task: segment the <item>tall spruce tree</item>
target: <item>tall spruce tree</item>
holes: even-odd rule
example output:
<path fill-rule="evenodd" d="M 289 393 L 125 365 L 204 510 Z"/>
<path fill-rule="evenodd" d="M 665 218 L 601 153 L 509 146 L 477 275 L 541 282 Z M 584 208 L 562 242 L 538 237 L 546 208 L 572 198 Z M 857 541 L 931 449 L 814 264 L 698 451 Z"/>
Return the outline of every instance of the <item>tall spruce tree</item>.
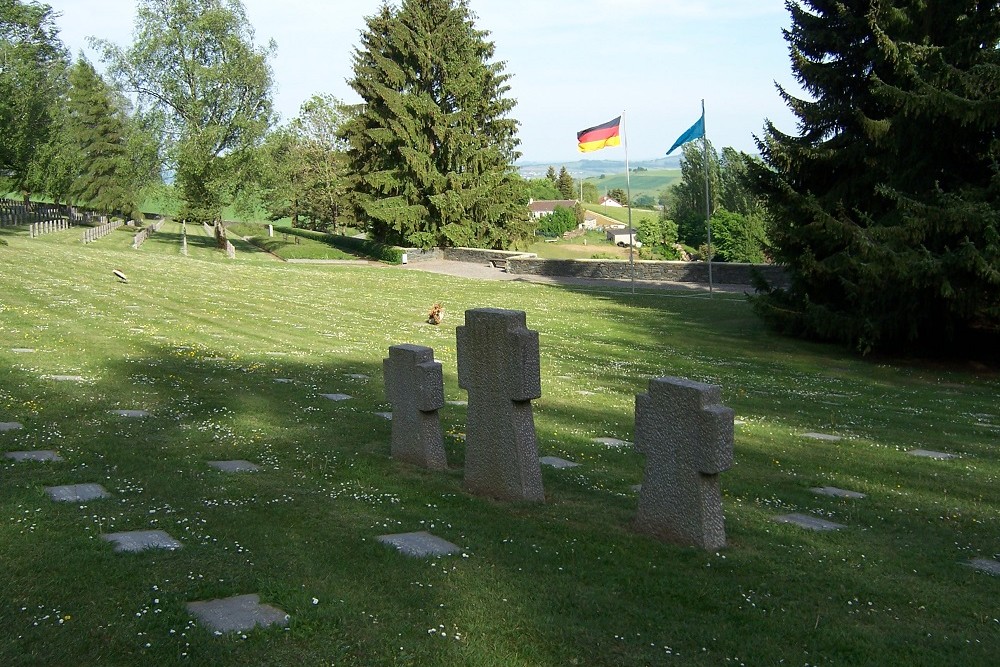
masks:
<path fill-rule="evenodd" d="M 576 189 L 575 182 L 572 176 L 568 171 L 565 166 L 562 166 L 558 175 L 557 184 L 560 194 L 564 200 L 569 200 L 576 199 Z"/>
<path fill-rule="evenodd" d="M 809 0 L 787 3 L 793 22 L 786 34 L 794 75 L 812 99 L 798 99 L 782 89 L 782 95 L 799 120 L 799 135 L 787 135 L 768 123 L 759 145 L 765 164 L 747 162 L 748 174 L 755 190 L 765 198 L 771 221 L 769 232 L 776 259 L 789 267 L 792 283 L 790 289 L 772 289 L 754 299 L 759 313 L 785 331 L 850 343 L 863 351 L 907 345 L 936 346 L 967 333 L 1000 330 L 1000 229 L 998 225 L 1000 136 L 1000 95 L 997 45 L 1000 40 L 1000 13 L 996 4 L 965 0 Z"/>
<path fill-rule="evenodd" d="M 344 125 L 343 136 L 348 143 L 348 165 L 353 175 L 353 206 L 356 218 L 377 240 L 422 247 L 456 245 L 497 248 L 509 247 L 528 237 L 533 231 L 527 213 L 527 190 L 512 165 L 518 155 L 517 121 L 509 116 L 516 102 L 507 96 L 509 77 L 502 62 L 494 62 L 494 45 L 487 40 L 487 33 L 476 28 L 466 0 L 404 0 L 398 9 L 384 4 L 377 14 L 366 19 L 366 26 L 353 58 L 354 75 L 349 83 L 365 102 Z"/>
<path fill-rule="evenodd" d="M 150 180 L 155 167 L 156 150 L 147 151 L 145 179 L 135 177 L 143 170 L 129 150 L 129 121 L 122 101 L 88 61 L 81 59 L 70 69 L 69 78 L 71 88 L 68 103 L 68 117 L 64 129 L 67 149 L 75 159 L 74 178 L 70 186 L 70 194 L 78 202 L 105 212 L 119 211 L 123 214 L 135 218 L 139 217 L 140 187 Z"/>

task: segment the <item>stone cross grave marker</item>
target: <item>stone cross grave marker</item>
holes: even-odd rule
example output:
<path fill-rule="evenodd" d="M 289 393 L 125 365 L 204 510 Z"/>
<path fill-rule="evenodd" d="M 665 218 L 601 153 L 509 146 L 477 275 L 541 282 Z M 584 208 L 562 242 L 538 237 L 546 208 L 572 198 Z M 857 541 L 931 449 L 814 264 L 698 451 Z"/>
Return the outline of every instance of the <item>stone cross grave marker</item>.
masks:
<path fill-rule="evenodd" d="M 442 365 L 434 360 L 433 348 L 414 345 L 396 345 L 389 348 L 389 357 L 383 360 L 384 383 L 387 396 L 393 410 L 386 418 L 391 420 L 391 455 L 394 459 L 432 470 L 443 470 L 447 468 L 439 411 L 444 405 L 443 374 Z"/>
<path fill-rule="evenodd" d="M 726 545 L 723 513 L 718 475 L 732 466 L 734 410 L 721 405 L 721 387 L 674 377 L 651 379 L 648 393 L 636 396 L 636 419 L 635 446 L 647 459 L 643 482 L 639 491 L 638 513 L 635 522 L 638 530 L 668 541 L 710 550 L 722 548 Z"/>
<path fill-rule="evenodd" d="M 504 500 L 544 501 L 544 496 L 531 401 L 541 396 L 539 347 L 538 332 L 526 328 L 526 314 L 522 311 L 483 308 L 465 311 L 465 326 L 457 327 L 457 342 L 459 385 L 468 392 L 465 474 L 465 488 L 472 493 Z"/>

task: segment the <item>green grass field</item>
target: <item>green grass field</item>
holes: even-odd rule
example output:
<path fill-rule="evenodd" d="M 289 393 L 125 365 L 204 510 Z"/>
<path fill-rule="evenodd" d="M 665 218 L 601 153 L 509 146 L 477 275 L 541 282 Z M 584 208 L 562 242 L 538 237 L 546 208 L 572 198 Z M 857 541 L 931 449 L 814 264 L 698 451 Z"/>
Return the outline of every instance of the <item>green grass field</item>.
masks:
<path fill-rule="evenodd" d="M 627 224 L 629 220 L 629 212 L 627 208 L 608 207 L 595 204 L 584 204 L 585 209 Z M 632 223 L 633 227 L 638 227 L 644 219 L 659 219 L 660 212 L 644 209 L 633 208 L 631 212 L 632 216 Z"/>
<path fill-rule="evenodd" d="M 613 189 L 618 188 L 626 190 L 630 182 L 630 190 L 633 198 L 640 195 L 646 194 L 656 199 L 663 190 L 681 179 L 681 169 L 653 169 L 648 171 L 632 172 L 629 176 L 627 184 L 626 173 L 607 175 L 603 178 L 595 177 L 590 177 L 584 180 L 594 183 L 598 189 L 599 193 L 604 194 Z"/>
<path fill-rule="evenodd" d="M 29 240 L 24 229 L 0 231 L 0 420 L 25 428 L 0 433 L 1 451 L 55 449 L 62 463 L 0 462 L 0 665 L 624 665 L 994 665 L 1000 648 L 999 579 L 964 566 L 970 559 L 1000 556 L 999 377 L 988 369 L 857 359 L 838 348 L 780 338 L 764 329 L 741 298 L 581 290 L 517 282 L 480 282 L 389 267 L 290 265 L 239 251 L 235 262 L 200 242 L 184 257 L 167 227 L 136 251 L 124 231 L 83 247 L 77 229 Z M 450 471 L 433 474 L 389 460 L 390 424 L 372 413 L 388 410 L 380 365 L 393 343 L 430 345 L 444 366 L 446 399 L 466 399 L 457 382 L 455 331 L 466 309 L 485 306 L 523 310 L 541 339 L 542 398 L 534 402 L 539 451 L 583 464 L 572 470 L 543 469 L 545 504 L 500 503 L 468 495 L 462 490 L 465 408 L 449 405 L 441 411 Z M 634 396 L 664 374 L 717 383 L 737 416 L 734 468 L 721 476 L 729 546 L 717 554 L 663 544 L 630 530 L 645 459 L 634 451 L 596 445 L 594 437 L 633 438 Z M 291 615 L 289 626 L 216 637 L 187 615 L 187 602 L 253 593 Z M 462 547 L 463 555 L 431 560 L 408 559 L 376 541 L 379 534 L 428 530 Z M 115 554 L 101 534 L 138 529 L 163 529 L 184 544 L 180 551 Z M 53 503 L 45 486 L 100 482 L 113 497 L 81 504 Z M 788 512 L 804 512 L 846 525 L 836 533 L 815 533 L 772 521 Z M 247 459 L 262 467 L 256 474 L 226 475 L 206 465 L 220 459 Z M 812 495 L 814 486 L 836 486 L 869 494 L 863 501 Z M 906 455 L 913 448 L 952 452 L 960 458 L 941 462 Z M 438 301 L 446 308 L 442 326 L 425 325 L 426 311 Z M 126 419 L 110 413 L 118 409 L 148 409 L 146 419 Z M 809 431 L 841 435 L 840 442 L 819 442 L 801 436 Z M 340 392 L 354 399 L 335 404 L 319 394 Z M 83 382 L 53 382 L 52 375 L 82 375 Z"/>

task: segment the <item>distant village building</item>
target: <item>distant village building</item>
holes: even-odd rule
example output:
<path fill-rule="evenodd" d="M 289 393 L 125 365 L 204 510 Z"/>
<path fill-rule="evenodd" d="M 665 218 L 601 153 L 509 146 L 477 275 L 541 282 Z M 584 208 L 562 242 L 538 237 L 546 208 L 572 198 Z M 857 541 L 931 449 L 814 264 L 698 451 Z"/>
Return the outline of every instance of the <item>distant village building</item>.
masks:
<path fill-rule="evenodd" d="M 577 226 L 579 229 L 588 230 L 594 230 L 598 229 L 598 222 L 596 218 L 590 217 L 585 217 L 584 222 Z"/>
<path fill-rule="evenodd" d="M 615 200 L 607 196 L 602 196 L 599 200 L 599 204 L 603 206 L 623 208 L 623 205 Z"/>
<path fill-rule="evenodd" d="M 626 229 L 627 230 L 607 230 L 607 237 L 611 242 L 620 247 L 628 247 L 630 244 L 637 248 L 641 247 L 643 244 L 635 239 L 635 230 L 630 231 Z"/>
<path fill-rule="evenodd" d="M 577 204 L 577 200 L 531 200 L 529 203 L 529 209 L 533 218 L 538 219 L 548 215 L 552 214 L 557 206 L 573 210 Z"/>

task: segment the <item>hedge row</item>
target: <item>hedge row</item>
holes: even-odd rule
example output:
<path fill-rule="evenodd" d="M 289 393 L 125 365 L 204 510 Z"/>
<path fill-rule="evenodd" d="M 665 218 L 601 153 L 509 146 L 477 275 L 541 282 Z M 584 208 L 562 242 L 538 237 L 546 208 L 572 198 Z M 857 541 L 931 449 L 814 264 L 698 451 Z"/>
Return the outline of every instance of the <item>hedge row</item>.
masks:
<path fill-rule="evenodd" d="M 342 250 L 392 264 L 401 264 L 404 251 L 398 247 L 390 246 L 369 240 L 339 235 L 333 235 L 322 232 L 304 229 L 281 226 L 274 226 L 275 232 L 300 236 L 325 243 Z"/>

